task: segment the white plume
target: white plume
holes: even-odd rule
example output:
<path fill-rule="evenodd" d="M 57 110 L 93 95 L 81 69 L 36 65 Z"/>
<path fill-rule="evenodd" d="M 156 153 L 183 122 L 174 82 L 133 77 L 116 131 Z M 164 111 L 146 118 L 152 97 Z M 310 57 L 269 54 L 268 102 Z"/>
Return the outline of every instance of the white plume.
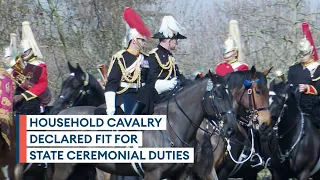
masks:
<path fill-rule="evenodd" d="M 172 37 L 179 32 L 181 34 L 185 34 L 181 31 L 185 31 L 186 29 L 179 24 L 172 16 L 164 16 L 162 22 L 159 32 L 162 33 L 163 33 L 164 36 L 167 37 L 171 38 Z"/>

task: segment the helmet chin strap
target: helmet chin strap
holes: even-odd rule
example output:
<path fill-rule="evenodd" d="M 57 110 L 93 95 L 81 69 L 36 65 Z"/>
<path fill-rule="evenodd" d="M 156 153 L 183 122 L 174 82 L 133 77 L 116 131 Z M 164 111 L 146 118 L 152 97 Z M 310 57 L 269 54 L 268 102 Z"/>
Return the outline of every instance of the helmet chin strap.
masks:
<path fill-rule="evenodd" d="M 142 45 L 137 41 L 137 38 L 134 38 L 134 40 L 139 48 L 138 52 L 139 50 L 139 53 L 142 49 Z"/>

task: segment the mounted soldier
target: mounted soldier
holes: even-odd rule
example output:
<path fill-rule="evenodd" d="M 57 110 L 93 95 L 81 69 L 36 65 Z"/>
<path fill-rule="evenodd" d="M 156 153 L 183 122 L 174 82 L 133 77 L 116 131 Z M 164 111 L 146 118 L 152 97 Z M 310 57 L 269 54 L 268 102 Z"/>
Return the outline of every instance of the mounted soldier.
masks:
<path fill-rule="evenodd" d="M 141 52 L 146 40 L 150 37 L 150 32 L 136 12 L 130 8 L 125 8 L 123 16 L 128 25 L 126 37 L 126 49 L 118 52 L 113 56 L 107 71 L 107 81 L 105 87 L 106 111 L 107 115 L 120 114 L 152 114 L 154 107 L 154 99 L 156 96 L 156 92 L 154 88 L 154 83 L 151 77 L 149 82 L 147 80 L 149 68 L 149 64 L 146 59 L 146 55 Z"/>
<path fill-rule="evenodd" d="M 298 48 L 299 52 L 298 57 L 300 58 L 300 62 L 294 65 L 289 68 L 288 77 L 288 82 L 293 86 L 293 90 L 297 89 L 301 92 L 300 105 L 301 109 L 304 113 L 309 114 L 312 118 L 317 127 L 320 128 L 320 99 L 319 95 L 320 89 L 320 68 L 317 54 L 309 27 L 308 23 L 303 23 L 302 26 L 304 37 L 299 41 Z"/>
<path fill-rule="evenodd" d="M 244 57 L 243 56 L 243 55 L 240 38 L 238 23 L 236 20 L 231 20 L 229 24 L 229 36 L 225 42 L 224 41 L 223 55 L 224 61 L 220 63 L 216 66 L 216 74 L 223 76 L 231 72 L 239 71 L 248 70 L 248 66 L 247 64 L 242 62 Z"/>
<path fill-rule="evenodd" d="M 14 96 L 15 108 L 19 114 L 38 115 L 44 111 L 44 106 L 50 102 L 51 98 L 51 93 L 48 87 L 48 83 L 47 70 L 46 64 L 39 59 L 42 59 L 42 55 L 39 49 L 32 32 L 29 22 L 26 21 L 22 23 L 22 32 L 21 51 L 18 55 L 15 60 L 12 59 L 11 65 L 10 65 L 13 77 L 18 86 L 19 86 L 16 91 L 16 95 Z"/>
<path fill-rule="evenodd" d="M 177 84 L 179 80 L 182 87 L 190 82 L 190 81 L 183 76 L 180 72 L 177 64 L 173 55 L 171 51 L 176 49 L 179 39 L 186 39 L 186 36 L 182 35 L 182 31 L 185 30 L 172 16 L 163 16 L 162 23 L 160 29 L 152 38 L 160 40 L 158 46 L 149 52 L 149 57 L 150 67 L 153 75 L 157 76 L 157 80 L 155 84 L 155 88 L 160 95 L 160 99 L 162 99 L 168 94 L 166 93 L 171 91 Z"/>

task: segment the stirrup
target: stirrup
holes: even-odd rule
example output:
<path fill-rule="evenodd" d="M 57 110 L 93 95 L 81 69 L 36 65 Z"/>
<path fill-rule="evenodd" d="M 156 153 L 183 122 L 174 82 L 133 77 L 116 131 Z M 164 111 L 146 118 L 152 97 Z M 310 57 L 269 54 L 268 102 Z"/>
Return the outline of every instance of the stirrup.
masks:
<path fill-rule="evenodd" d="M 263 166 L 264 164 L 264 162 L 262 158 L 258 153 L 255 153 L 251 156 L 250 161 L 250 162 L 254 162 L 253 158 L 256 156 L 258 157 L 259 161 L 260 162 L 254 165 L 251 165 L 251 167 Z"/>

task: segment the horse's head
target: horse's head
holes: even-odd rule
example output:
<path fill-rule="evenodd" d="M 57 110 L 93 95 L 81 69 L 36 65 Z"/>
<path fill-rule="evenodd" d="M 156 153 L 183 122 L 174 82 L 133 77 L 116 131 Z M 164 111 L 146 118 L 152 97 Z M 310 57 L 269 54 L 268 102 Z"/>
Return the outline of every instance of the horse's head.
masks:
<path fill-rule="evenodd" d="M 85 73 L 79 65 L 78 63 L 76 68 L 74 68 L 68 61 L 68 66 L 70 71 L 70 75 L 62 84 L 62 86 L 59 97 L 54 103 L 53 108 L 51 114 L 57 114 L 62 110 L 74 105 L 81 97 L 87 93 L 86 90 L 87 85 L 88 87 L 89 81 L 89 77 L 88 73 Z"/>
<path fill-rule="evenodd" d="M 234 98 L 234 106 L 238 114 L 241 108 L 245 110 L 244 113 L 250 121 L 255 125 L 254 128 L 258 129 L 260 125 L 264 124 L 269 125 L 271 123 L 269 107 L 269 90 L 267 84 L 267 80 L 266 76 L 268 75 L 272 68 L 272 67 L 264 72 L 260 72 L 256 71 L 255 67 L 252 66 L 251 70 L 243 71 L 239 71 L 231 73 L 227 76 L 227 81 Z M 256 125 L 259 124 L 259 126 Z"/>
<path fill-rule="evenodd" d="M 216 74 L 212 74 L 209 70 L 209 74 L 210 79 L 208 82 L 206 95 L 204 96 L 203 107 L 204 105 L 205 115 L 207 119 L 218 121 L 219 127 L 222 131 L 222 135 L 228 138 L 234 134 L 237 128 L 237 122 L 234 110 L 233 110 L 231 94 L 226 86 L 224 79 L 220 76 Z"/>
<path fill-rule="evenodd" d="M 270 82 L 269 94 L 270 96 L 269 102 L 270 106 L 271 118 L 274 122 L 276 122 L 281 113 L 282 110 L 285 104 L 285 102 L 288 97 L 289 96 L 287 96 L 291 85 L 283 81 L 277 82 L 275 78 L 274 80 Z"/>

